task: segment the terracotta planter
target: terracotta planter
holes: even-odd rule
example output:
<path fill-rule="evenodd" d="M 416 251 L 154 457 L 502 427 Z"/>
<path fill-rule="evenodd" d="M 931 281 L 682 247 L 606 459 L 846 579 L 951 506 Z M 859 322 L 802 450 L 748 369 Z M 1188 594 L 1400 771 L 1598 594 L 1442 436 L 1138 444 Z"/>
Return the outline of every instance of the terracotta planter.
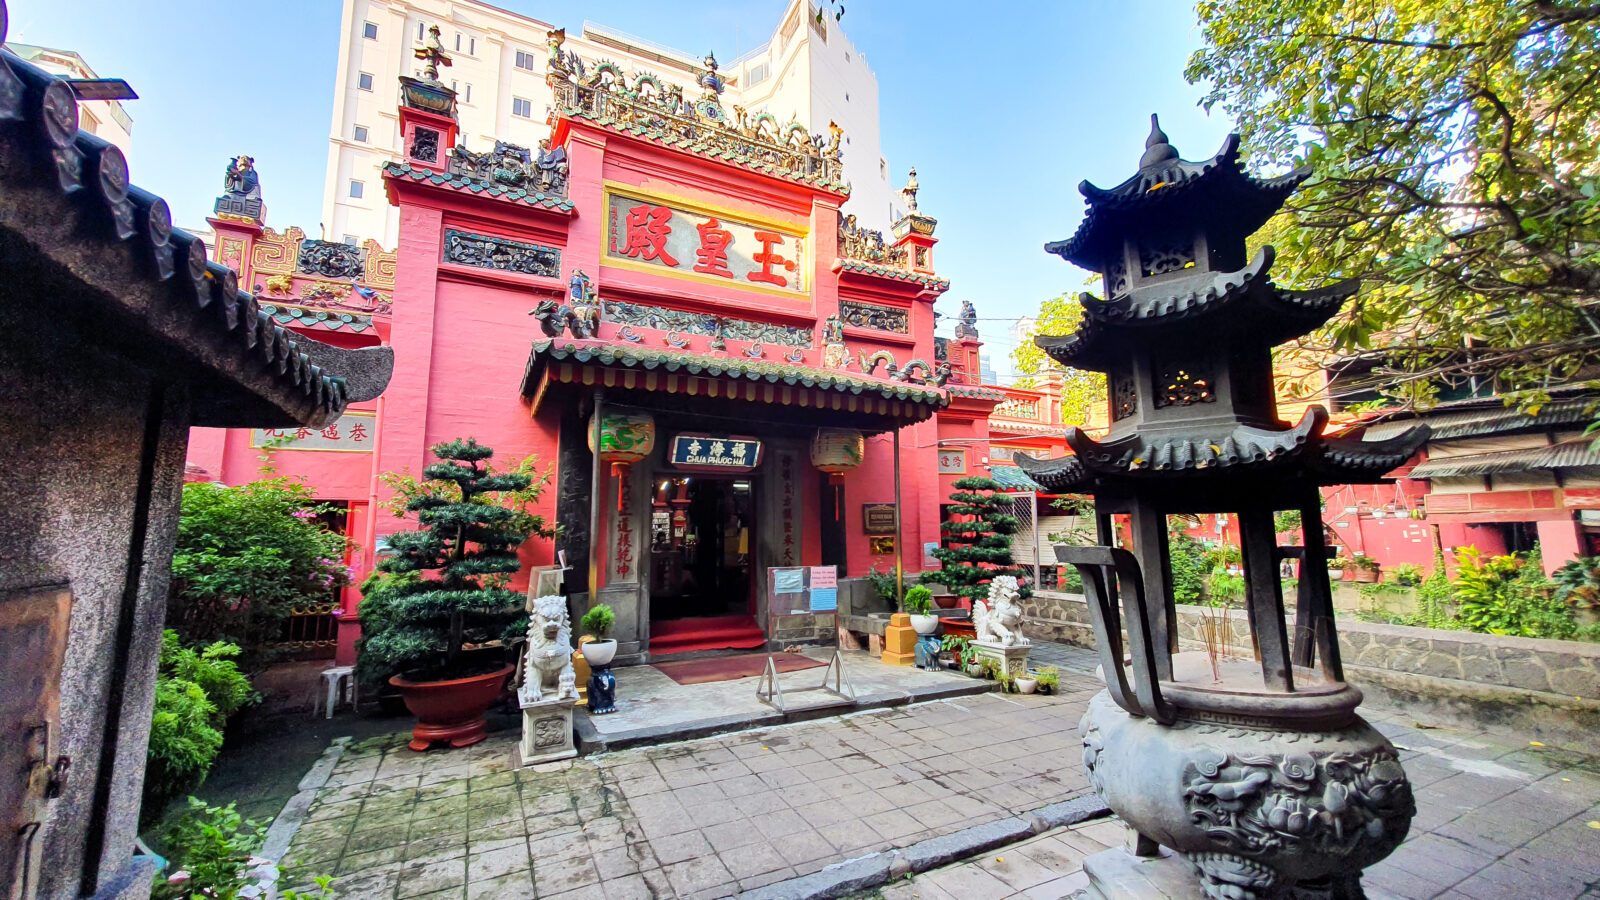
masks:
<path fill-rule="evenodd" d="M 954 594 L 938 594 L 933 597 L 935 605 L 941 609 L 954 609 L 959 607 L 960 603 L 960 598 Z"/>
<path fill-rule="evenodd" d="M 1348 582 L 1353 582 L 1357 580 L 1356 575 L 1356 571 L 1353 567 L 1343 569 L 1341 580 Z"/>
<path fill-rule="evenodd" d="M 1350 570 L 1354 572 L 1354 581 L 1358 583 L 1375 583 L 1379 581 L 1380 571 L 1376 569 L 1358 569 Z"/>
<path fill-rule="evenodd" d="M 418 720 L 408 747 L 415 751 L 425 751 L 437 742 L 447 742 L 451 747 L 462 748 L 481 742 L 486 736 L 485 712 L 500 694 L 514 666 L 506 665 L 495 671 L 471 677 L 431 682 L 413 682 L 396 675 L 388 681 L 400 691 L 407 707 Z"/>

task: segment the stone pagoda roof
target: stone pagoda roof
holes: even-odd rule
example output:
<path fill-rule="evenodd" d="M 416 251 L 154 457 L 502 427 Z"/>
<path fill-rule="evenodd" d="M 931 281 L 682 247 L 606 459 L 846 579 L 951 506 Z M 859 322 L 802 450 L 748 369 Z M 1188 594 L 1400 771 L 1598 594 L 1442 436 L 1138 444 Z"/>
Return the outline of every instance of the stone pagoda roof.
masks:
<path fill-rule="evenodd" d="M 1360 428 L 1331 437 L 1322 434 L 1329 416 L 1322 407 L 1310 407 L 1297 425 L 1279 431 L 1234 424 L 1221 433 L 1152 435 L 1138 432 L 1100 443 L 1078 428 L 1067 429 L 1066 440 L 1074 455 L 1045 461 L 1020 456 L 1014 461 L 1035 481 L 1054 491 L 1079 492 L 1113 489 L 1120 483 L 1166 478 L 1215 477 L 1220 474 L 1254 475 L 1265 469 L 1293 468 L 1308 471 L 1321 485 L 1379 482 L 1385 474 L 1410 458 L 1429 436 L 1425 425 L 1383 441 L 1363 441 Z"/>
<path fill-rule="evenodd" d="M 1229 217 L 1244 235 L 1256 231 L 1274 214 L 1288 196 L 1312 173 L 1306 167 L 1277 178 L 1258 178 L 1247 173 L 1240 163 L 1240 136 L 1230 133 L 1215 156 L 1203 161 L 1182 160 L 1152 114 L 1152 127 L 1137 174 L 1112 188 L 1100 188 L 1085 180 L 1078 185 L 1087 205 L 1086 216 L 1070 239 L 1046 243 L 1045 250 L 1092 271 L 1103 271 L 1105 257 L 1119 250 L 1125 233 L 1145 221 L 1169 218 L 1178 203 L 1190 204 L 1212 218 Z"/>
<path fill-rule="evenodd" d="M 1124 351 L 1105 346 L 1105 337 L 1114 330 L 1164 326 L 1181 319 L 1185 324 L 1185 339 L 1226 330 L 1243 329 L 1265 344 L 1276 344 L 1303 334 L 1325 323 L 1359 290 L 1359 279 L 1348 279 L 1320 289 L 1302 291 L 1280 288 L 1268 277 L 1276 255 L 1272 247 L 1265 246 L 1245 268 L 1230 272 L 1209 272 L 1143 286 L 1108 301 L 1084 292 L 1079 299 L 1085 313 L 1078 331 L 1073 335 L 1035 337 L 1035 343 L 1056 361 L 1075 368 L 1105 371 L 1110 357 Z"/>
<path fill-rule="evenodd" d="M 24 295 L 49 301 L 27 311 L 70 333 L 88 352 L 117 354 L 161 371 L 188 388 L 193 404 L 192 424 L 217 427 L 323 425 L 336 419 L 350 402 L 374 399 L 387 385 L 394 362 L 391 348 L 342 349 L 302 337 L 274 322 L 250 293 L 240 290 L 235 271 L 209 261 L 202 240 L 174 227 L 166 201 L 131 184 L 126 159 L 115 146 L 79 129 L 79 108 L 71 87 L 44 70 L 7 52 L 0 54 L 0 158 L 9 162 L 0 169 L 0 253 L 7 257 L 14 277 L 28 282 L 28 291 L 11 293 L 9 303 Z"/>

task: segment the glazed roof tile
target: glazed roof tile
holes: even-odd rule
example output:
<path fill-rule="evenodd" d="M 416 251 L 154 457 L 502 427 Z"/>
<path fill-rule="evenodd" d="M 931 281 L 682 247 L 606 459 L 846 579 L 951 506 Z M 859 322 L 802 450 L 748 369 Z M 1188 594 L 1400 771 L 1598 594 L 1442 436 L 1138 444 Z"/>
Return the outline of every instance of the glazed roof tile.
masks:
<path fill-rule="evenodd" d="M 1416 466 L 1406 476 L 1419 479 L 1458 476 L 1477 476 L 1529 471 L 1600 467 L 1600 453 L 1593 448 L 1591 439 L 1585 439 L 1542 447 L 1494 452 L 1426 461 Z"/>
<path fill-rule="evenodd" d="M 1159 215 L 1181 200 L 1203 201 L 1209 198 L 1227 202 L 1206 204 L 1224 210 L 1237 221 L 1245 234 L 1259 229 L 1294 190 L 1312 174 L 1306 167 L 1277 178 L 1257 178 L 1244 171 L 1239 158 L 1240 141 L 1237 134 L 1230 134 L 1214 157 L 1196 162 L 1179 159 L 1157 127 L 1152 131 L 1152 141 L 1159 137 L 1160 143 L 1149 148 L 1137 174 L 1112 188 L 1102 189 L 1085 180 L 1078 186 L 1087 203 L 1086 216 L 1069 239 L 1047 243 L 1044 250 L 1094 271 L 1103 271 L 1100 262 L 1108 247 L 1118 244 L 1129 221 L 1146 215 Z"/>
<path fill-rule="evenodd" d="M 1269 274 L 1276 255 L 1272 247 L 1264 246 L 1246 267 L 1232 272 L 1202 273 L 1152 284 L 1105 302 L 1087 292 L 1079 296 L 1085 315 L 1076 333 L 1067 336 L 1037 336 L 1034 343 L 1057 361 L 1074 367 L 1104 370 L 1103 339 L 1115 329 L 1161 326 L 1176 320 L 1192 322 L 1208 331 L 1219 329 L 1244 331 L 1253 339 L 1269 345 L 1303 334 L 1327 321 L 1360 289 L 1359 279 L 1349 279 L 1318 289 L 1304 291 L 1281 288 L 1272 283 Z M 1194 339 L 1196 331 L 1185 331 L 1185 339 Z"/>
<path fill-rule="evenodd" d="M 1033 480 L 1019 467 L 1012 465 L 992 465 L 990 471 L 990 477 L 1006 491 L 1045 491 L 1044 487 Z"/>
<path fill-rule="evenodd" d="M 414 182 L 431 184 L 453 190 L 490 197 L 495 199 L 567 213 L 574 211 L 574 204 L 569 198 L 528 191 L 520 188 L 505 188 L 488 181 L 460 173 L 442 172 L 412 166 L 407 163 L 390 161 L 384 164 L 383 172 L 386 177 L 403 178 Z"/>
<path fill-rule="evenodd" d="M 606 365 L 755 381 L 855 394 L 868 394 L 938 407 L 948 405 L 950 395 L 937 388 L 778 361 L 753 359 L 734 356 L 686 353 L 593 341 L 551 339 L 534 342 L 532 349 L 532 358 Z"/>
<path fill-rule="evenodd" d="M 1496 406 L 1452 411 L 1441 409 L 1418 415 L 1394 418 L 1372 424 L 1365 431 L 1369 439 L 1383 438 L 1404 432 L 1420 422 L 1430 426 L 1432 440 L 1446 440 L 1485 436 L 1546 428 L 1550 426 L 1586 424 L 1594 418 L 1593 407 L 1600 399 L 1592 395 L 1552 400 L 1540 407 L 1538 413 L 1528 414 L 1515 407 Z M 1484 401 L 1473 401 L 1481 407 Z"/>
<path fill-rule="evenodd" d="M 1082 490 L 1098 482 L 1201 475 L 1215 469 L 1254 470 L 1271 466 L 1301 464 L 1324 485 L 1375 480 L 1407 461 L 1428 438 L 1425 425 L 1386 441 L 1362 441 L 1359 430 L 1330 438 L 1322 435 L 1328 415 L 1321 407 L 1310 407 L 1296 426 L 1276 431 L 1236 424 L 1223 435 L 1152 437 L 1137 433 L 1101 443 L 1077 429 L 1068 429 L 1066 439 L 1074 455 L 1051 460 L 1017 459 L 1017 464 L 1038 482 L 1053 490 Z"/>
<path fill-rule="evenodd" d="M 194 424 L 221 427 L 326 424 L 339 416 L 350 402 L 373 399 L 387 386 L 394 360 L 390 348 L 342 349 L 297 335 L 276 323 L 238 283 L 234 271 L 209 261 L 202 240 L 173 226 L 166 201 L 129 183 L 126 159 L 116 147 L 80 129 L 78 102 L 66 82 L 6 51 L 0 54 L 0 156 L 9 161 L 0 171 L 0 241 L 13 247 L 11 265 L 46 277 L 66 321 L 116 322 L 117 329 L 87 328 L 85 339 L 165 370 L 191 388 Z M 12 291 L 13 302 L 31 293 Z"/>
<path fill-rule="evenodd" d="M 875 276 L 903 282 L 918 284 L 935 291 L 942 292 L 949 289 L 951 282 L 947 279 L 863 260 L 842 257 L 835 260 L 833 271 L 844 271 Z"/>

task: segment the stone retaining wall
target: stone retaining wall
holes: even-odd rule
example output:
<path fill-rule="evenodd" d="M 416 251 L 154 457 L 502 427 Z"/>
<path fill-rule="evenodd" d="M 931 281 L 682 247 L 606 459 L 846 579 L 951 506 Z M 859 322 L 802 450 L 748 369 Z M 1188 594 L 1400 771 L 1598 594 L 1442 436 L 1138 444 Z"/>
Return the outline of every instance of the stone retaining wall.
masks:
<path fill-rule="evenodd" d="M 1342 616 L 1338 622 L 1342 657 L 1348 678 L 1375 699 L 1397 704 L 1426 706 L 1435 715 L 1514 728 L 1563 743 L 1589 742 L 1600 724 L 1600 644 L 1521 638 L 1370 623 Z M 1093 633 L 1083 595 L 1041 591 L 1023 603 L 1029 636 L 1093 647 Z M 1205 618 L 1222 614 L 1202 607 L 1179 606 L 1179 640 L 1184 649 L 1202 649 Z M 1243 610 L 1228 611 L 1230 643 L 1237 653 L 1249 653 L 1250 640 Z"/>

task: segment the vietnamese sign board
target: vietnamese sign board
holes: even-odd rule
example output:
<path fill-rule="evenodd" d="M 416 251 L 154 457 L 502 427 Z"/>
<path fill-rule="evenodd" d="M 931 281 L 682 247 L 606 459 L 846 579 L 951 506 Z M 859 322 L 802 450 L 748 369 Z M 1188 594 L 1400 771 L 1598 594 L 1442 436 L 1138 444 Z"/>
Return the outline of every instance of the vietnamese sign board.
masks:
<path fill-rule="evenodd" d="M 375 414 L 371 412 L 347 412 L 332 424 L 319 428 L 300 426 L 251 430 L 251 444 L 253 448 L 271 447 L 275 449 L 356 452 L 372 452 L 375 436 Z"/>
<path fill-rule="evenodd" d="M 896 508 L 894 503 L 864 503 L 862 507 L 863 517 L 863 529 L 865 534 L 874 535 L 893 534 L 895 530 L 896 518 Z"/>
<path fill-rule="evenodd" d="M 685 433 L 674 437 L 670 457 L 672 464 L 678 468 L 723 471 L 750 471 L 759 464 L 762 447 L 761 441 L 756 438 Z"/>

